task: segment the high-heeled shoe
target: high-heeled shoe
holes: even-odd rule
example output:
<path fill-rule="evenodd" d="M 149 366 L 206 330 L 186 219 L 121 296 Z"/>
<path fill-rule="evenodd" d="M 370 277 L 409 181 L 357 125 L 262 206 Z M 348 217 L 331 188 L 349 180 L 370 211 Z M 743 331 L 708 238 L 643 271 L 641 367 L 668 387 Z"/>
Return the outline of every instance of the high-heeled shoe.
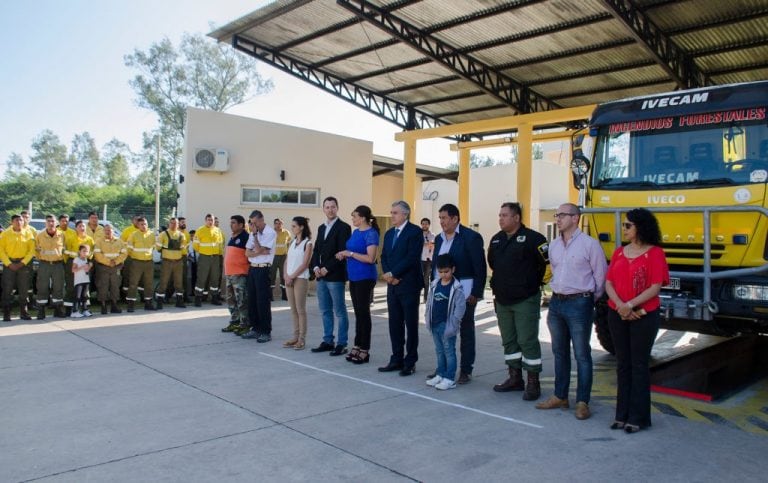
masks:
<path fill-rule="evenodd" d="M 625 428 L 626 424 L 626 423 L 619 421 L 615 421 L 611 424 L 610 429 L 613 430 L 620 430 Z"/>
<path fill-rule="evenodd" d="M 359 350 L 355 358 L 351 359 L 351 362 L 355 364 L 361 364 L 368 363 L 370 360 L 370 355 L 368 351 L 366 350 Z"/>
<path fill-rule="evenodd" d="M 353 362 L 353 359 L 355 359 L 360 351 L 360 347 L 353 347 L 346 357 L 346 361 Z"/>

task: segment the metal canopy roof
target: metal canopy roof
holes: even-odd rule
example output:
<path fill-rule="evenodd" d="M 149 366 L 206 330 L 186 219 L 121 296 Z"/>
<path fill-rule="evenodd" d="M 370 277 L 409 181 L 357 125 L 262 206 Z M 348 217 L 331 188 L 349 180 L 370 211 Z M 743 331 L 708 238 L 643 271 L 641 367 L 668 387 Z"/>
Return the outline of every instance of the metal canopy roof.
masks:
<path fill-rule="evenodd" d="M 231 43 L 235 48 L 332 93 L 408 130 L 582 105 L 685 88 L 768 79 L 768 0 L 509 0 L 278 0 L 209 34 L 218 40 Z"/>

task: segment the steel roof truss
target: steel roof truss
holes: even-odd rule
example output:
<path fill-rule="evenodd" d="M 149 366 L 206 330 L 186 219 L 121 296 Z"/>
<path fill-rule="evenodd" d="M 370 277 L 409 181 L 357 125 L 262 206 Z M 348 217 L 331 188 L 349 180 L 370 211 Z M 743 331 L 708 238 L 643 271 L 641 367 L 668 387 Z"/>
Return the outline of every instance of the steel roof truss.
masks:
<path fill-rule="evenodd" d="M 691 88 L 707 86 L 711 83 L 707 76 L 699 70 L 691 56 L 678 46 L 673 40 L 651 21 L 647 14 L 642 11 L 630 0 L 602 0 L 610 9 L 616 19 L 625 23 L 631 33 L 638 43 L 648 51 L 681 88 Z"/>
<path fill-rule="evenodd" d="M 285 54 L 263 46 L 249 39 L 239 35 L 234 35 L 232 39 L 233 47 L 237 50 L 243 52 L 280 70 L 312 84 L 337 97 L 364 109 L 373 114 L 397 125 L 406 130 L 430 128 L 445 124 L 445 121 L 362 87 L 320 69 L 315 69 L 310 65 Z"/>
<path fill-rule="evenodd" d="M 532 91 L 506 75 L 476 60 L 444 42 L 439 40 L 365 0 L 337 0 L 337 4 L 384 31 L 394 36 L 413 48 L 472 82 L 519 113 L 539 112 L 561 107 L 555 103 Z"/>

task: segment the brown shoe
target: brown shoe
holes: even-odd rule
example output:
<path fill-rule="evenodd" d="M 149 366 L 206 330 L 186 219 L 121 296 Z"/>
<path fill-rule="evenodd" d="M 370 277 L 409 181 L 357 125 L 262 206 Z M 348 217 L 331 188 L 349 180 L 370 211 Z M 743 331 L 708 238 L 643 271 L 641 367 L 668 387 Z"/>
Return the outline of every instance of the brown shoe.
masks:
<path fill-rule="evenodd" d="M 293 349 L 297 350 L 301 350 L 305 349 L 305 343 L 303 340 L 299 340 L 294 346 L 293 344 Z"/>
<path fill-rule="evenodd" d="M 493 391 L 498 392 L 523 391 L 525 387 L 522 378 L 522 370 L 518 368 L 514 368 L 508 367 L 509 378 L 501 383 L 497 384 L 493 386 Z"/>
<path fill-rule="evenodd" d="M 295 338 L 284 342 L 283 345 L 284 348 L 293 348 L 298 343 L 298 339 Z"/>
<path fill-rule="evenodd" d="M 580 401 L 581 402 L 577 402 L 575 412 L 575 417 L 580 420 L 584 420 L 588 419 L 591 415 L 588 404 Z"/>
<path fill-rule="evenodd" d="M 536 409 L 555 409 L 559 408 L 561 409 L 565 409 L 569 408 L 569 401 L 566 399 L 561 399 L 553 395 L 546 400 L 535 405 Z"/>
<path fill-rule="evenodd" d="M 456 382 L 459 384 L 468 384 L 471 380 L 471 374 L 468 374 L 462 371 L 460 371 L 460 373 L 459 377 Z"/>

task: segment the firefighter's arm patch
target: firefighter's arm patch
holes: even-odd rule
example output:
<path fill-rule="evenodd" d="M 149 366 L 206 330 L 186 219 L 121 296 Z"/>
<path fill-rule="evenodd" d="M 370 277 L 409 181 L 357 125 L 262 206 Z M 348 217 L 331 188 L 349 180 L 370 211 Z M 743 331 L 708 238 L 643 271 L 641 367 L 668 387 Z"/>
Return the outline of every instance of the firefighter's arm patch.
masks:
<path fill-rule="evenodd" d="M 548 242 L 544 242 L 546 243 L 543 243 L 537 247 L 539 253 L 543 260 L 547 263 L 549 263 L 549 251 L 548 253 L 549 247 Z"/>

